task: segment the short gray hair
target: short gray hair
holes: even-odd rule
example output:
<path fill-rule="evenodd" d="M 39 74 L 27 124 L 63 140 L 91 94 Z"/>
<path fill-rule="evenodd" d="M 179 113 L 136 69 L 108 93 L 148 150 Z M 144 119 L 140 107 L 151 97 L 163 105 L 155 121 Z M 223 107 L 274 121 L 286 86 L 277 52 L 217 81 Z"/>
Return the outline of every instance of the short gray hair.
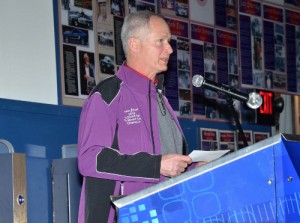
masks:
<path fill-rule="evenodd" d="M 140 33 L 141 30 L 148 30 L 150 29 L 149 25 L 150 17 L 155 16 L 163 18 L 163 17 L 155 13 L 150 11 L 145 10 L 143 11 L 137 11 L 136 13 L 130 14 L 125 17 L 123 25 L 121 31 L 121 38 L 125 55 L 126 57 L 128 53 L 128 41 L 131 37 L 142 38 L 141 34 Z"/>

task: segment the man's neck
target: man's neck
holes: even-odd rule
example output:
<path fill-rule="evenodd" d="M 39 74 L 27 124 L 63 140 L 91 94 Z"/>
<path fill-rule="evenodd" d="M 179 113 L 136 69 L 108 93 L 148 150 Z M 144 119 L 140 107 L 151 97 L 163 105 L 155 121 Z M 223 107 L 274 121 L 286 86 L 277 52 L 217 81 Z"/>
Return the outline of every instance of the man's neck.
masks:
<path fill-rule="evenodd" d="M 149 78 L 148 76 L 134 68 L 129 65 L 127 64 L 129 63 L 125 63 L 125 66 L 129 68 L 137 73 L 142 76 L 153 81 L 155 84 L 156 80 L 156 77 L 152 78 Z"/>

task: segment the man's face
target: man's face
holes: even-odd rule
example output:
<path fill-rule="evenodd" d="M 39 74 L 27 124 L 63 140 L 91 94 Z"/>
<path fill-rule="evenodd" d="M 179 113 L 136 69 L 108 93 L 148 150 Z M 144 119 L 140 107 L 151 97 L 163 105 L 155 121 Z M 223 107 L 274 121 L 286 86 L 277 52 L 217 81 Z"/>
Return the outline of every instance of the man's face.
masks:
<path fill-rule="evenodd" d="M 85 64 L 89 64 L 89 57 L 87 56 L 85 57 L 84 58 L 84 62 Z"/>
<path fill-rule="evenodd" d="M 151 77 L 155 76 L 156 74 L 167 70 L 167 67 L 170 55 L 173 51 L 169 43 L 171 36 L 170 30 L 168 26 L 165 21 L 161 18 L 154 16 L 150 18 L 150 31 L 148 31 L 144 37 L 141 42 L 140 55 L 141 61 L 144 65 L 145 71 L 144 69 L 144 74 Z"/>
<path fill-rule="evenodd" d="M 99 10 L 101 15 L 106 15 L 106 3 L 101 3 L 97 4 L 99 5 Z"/>

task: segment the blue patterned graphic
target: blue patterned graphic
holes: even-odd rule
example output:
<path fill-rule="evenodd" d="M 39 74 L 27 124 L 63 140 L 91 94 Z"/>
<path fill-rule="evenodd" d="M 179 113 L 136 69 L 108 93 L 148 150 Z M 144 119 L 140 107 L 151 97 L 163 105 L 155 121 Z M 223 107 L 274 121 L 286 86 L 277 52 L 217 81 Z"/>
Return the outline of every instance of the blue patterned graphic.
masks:
<path fill-rule="evenodd" d="M 226 223 L 289 222 L 300 222 L 300 182 L 299 178 L 300 168 L 300 148 L 299 141 L 286 139 L 283 135 L 278 135 L 230 154 L 206 165 L 190 171 L 181 175 L 178 179 L 173 179 L 124 198 L 120 199 L 116 205 L 118 208 L 119 223 L 130 223 L 134 222 L 151 223 Z M 125 205 L 121 204 L 124 200 Z"/>

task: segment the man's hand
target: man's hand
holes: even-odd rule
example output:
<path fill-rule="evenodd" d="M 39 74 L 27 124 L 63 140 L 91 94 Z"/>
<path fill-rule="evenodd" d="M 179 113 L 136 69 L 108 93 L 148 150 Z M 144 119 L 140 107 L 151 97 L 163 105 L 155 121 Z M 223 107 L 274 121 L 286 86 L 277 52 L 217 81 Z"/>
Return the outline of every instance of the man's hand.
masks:
<path fill-rule="evenodd" d="M 86 74 L 84 74 L 84 78 L 87 80 L 88 80 L 90 76 Z"/>
<path fill-rule="evenodd" d="M 199 167 L 204 165 L 212 161 L 201 161 L 199 162 L 195 165 L 195 167 Z"/>
<path fill-rule="evenodd" d="M 173 177 L 178 175 L 185 171 L 188 165 L 192 163 L 192 161 L 190 157 L 185 155 L 175 154 L 168 154 L 162 156 L 161 163 L 160 173 L 165 176 L 168 177 Z"/>

